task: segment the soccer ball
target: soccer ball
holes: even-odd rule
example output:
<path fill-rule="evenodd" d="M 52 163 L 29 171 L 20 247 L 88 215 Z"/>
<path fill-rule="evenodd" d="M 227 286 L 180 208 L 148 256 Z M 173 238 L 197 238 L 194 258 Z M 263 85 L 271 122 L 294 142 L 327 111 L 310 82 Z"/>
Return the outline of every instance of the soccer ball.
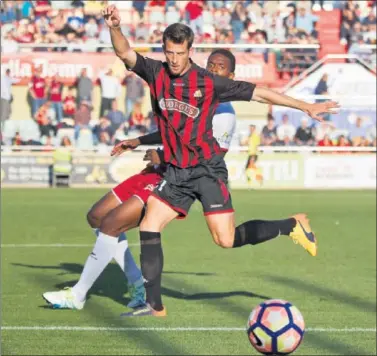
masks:
<path fill-rule="evenodd" d="M 251 313 L 248 320 L 247 328 L 247 332 L 250 342 L 254 348 L 262 354 L 271 355 L 288 354 L 297 349 L 301 342 L 304 334 L 305 326 L 304 320 L 302 315 L 298 309 L 287 301 L 276 299 L 265 301 L 256 307 Z"/>

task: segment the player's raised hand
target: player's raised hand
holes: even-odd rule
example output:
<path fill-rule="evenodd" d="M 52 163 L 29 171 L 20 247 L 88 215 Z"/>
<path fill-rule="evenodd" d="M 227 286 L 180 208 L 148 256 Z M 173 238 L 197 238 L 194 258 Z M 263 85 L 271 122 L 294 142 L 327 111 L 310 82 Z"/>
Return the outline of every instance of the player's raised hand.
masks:
<path fill-rule="evenodd" d="M 119 12 L 116 6 L 115 5 L 111 5 L 102 10 L 102 14 L 106 23 L 109 27 L 119 27 L 120 25 L 121 18 L 120 17 Z"/>
<path fill-rule="evenodd" d="M 161 160 L 158 151 L 154 149 L 148 149 L 143 159 L 145 161 L 149 161 L 148 166 L 160 165 L 161 164 Z"/>
<path fill-rule="evenodd" d="M 136 148 L 140 145 L 140 140 L 137 138 L 134 139 L 124 140 L 119 143 L 116 145 L 114 147 L 111 152 L 111 156 L 118 156 L 124 152 L 127 151 L 132 150 Z"/>
<path fill-rule="evenodd" d="M 328 113 L 337 113 L 340 107 L 340 106 L 337 102 L 333 101 L 327 101 L 329 102 L 316 103 L 312 104 L 308 104 L 305 110 L 304 111 L 312 118 L 319 121 L 323 121 L 323 117 L 321 115 Z"/>

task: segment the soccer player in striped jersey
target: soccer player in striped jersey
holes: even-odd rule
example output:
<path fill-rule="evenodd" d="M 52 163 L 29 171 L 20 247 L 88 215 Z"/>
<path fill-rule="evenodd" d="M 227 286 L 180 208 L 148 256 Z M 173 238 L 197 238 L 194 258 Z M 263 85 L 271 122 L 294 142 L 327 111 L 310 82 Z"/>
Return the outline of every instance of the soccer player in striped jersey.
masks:
<path fill-rule="evenodd" d="M 321 114 L 332 112 L 339 107 L 337 103 L 331 102 L 311 104 L 247 82 L 237 81 L 215 75 L 196 65 L 191 59 L 194 33 L 188 26 L 178 23 L 168 26 L 163 33 L 163 49 L 166 61 L 164 62 L 143 57 L 133 50 L 120 28 L 121 21 L 118 9 L 113 4 L 103 10 L 104 19 L 110 29 L 110 34 L 115 53 L 123 61 L 127 68 L 131 69 L 149 84 L 152 107 L 155 113 L 164 148 L 164 159 L 167 164 L 167 170 L 161 182 L 148 199 L 146 213 L 140 224 L 141 268 L 145 281 L 147 306 L 124 316 L 141 316 L 145 315 L 162 316 L 166 315 L 161 296 L 161 277 L 163 266 L 163 256 L 161 242 L 161 232 L 173 220 L 179 216 L 185 216 L 196 198 L 202 203 L 206 221 L 214 241 L 223 248 L 233 248 L 265 242 L 282 234 L 287 235 L 304 247 L 310 254 L 316 255 L 317 245 L 306 215 L 300 214 L 288 219 L 276 221 L 248 221 L 236 227 L 230 193 L 227 188 L 228 174 L 220 147 L 213 134 L 212 123 L 216 107 L 219 103 L 234 101 L 257 101 L 269 104 L 285 106 L 300 110 L 315 119 L 321 120 Z M 101 232 L 103 239 L 110 246 L 112 237 Z"/>
<path fill-rule="evenodd" d="M 158 167 L 161 163 L 161 153 L 154 150 L 148 150 L 145 159 L 152 162 L 142 172 L 127 179 L 114 188 L 97 202 L 93 206 L 88 213 L 87 218 L 89 225 L 93 228 L 96 235 L 102 232 L 114 237 L 113 252 L 109 254 L 102 241 L 97 241 L 92 252 L 89 256 L 79 280 L 74 287 L 60 291 L 43 293 L 43 298 L 50 304 L 59 309 L 83 309 L 87 293 L 112 258 L 116 261 L 126 276 L 131 299 L 127 306 L 133 308 L 145 305 L 145 296 L 144 284 L 140 269 L 137 266 L 129 249 L 125 232 L 137 226 L 141 220 L 146 203 L 153 190 L 162 179 L 163 170 Z M 218 141 L 221 149 L 225 154 L 229 148 L 236 126 L 236 117 L 234 109 L 230 103 L 222 103 L 217 107 L 213 122 L 213 128 L 214 136 Z M 209 57 L 207 66 L 208 70 L 219 75 L 234 78 L 235 58 L 231 52 L 226 50 L 220 50 L 212 53 Z M 161 143 L 161 138 L 158 134 L 156 143 Z M 157 137 L 153 133 L 151 137 Z M 137 138 L 135 143 L 139 144 Z"/>

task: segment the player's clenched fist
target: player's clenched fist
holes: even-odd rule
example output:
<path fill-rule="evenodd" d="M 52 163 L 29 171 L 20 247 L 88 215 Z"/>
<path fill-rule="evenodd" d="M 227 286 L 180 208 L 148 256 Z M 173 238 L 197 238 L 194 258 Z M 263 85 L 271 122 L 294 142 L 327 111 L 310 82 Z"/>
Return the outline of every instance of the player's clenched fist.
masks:
<path fill-rule="evenodd" d="M 118 9 L 117 8 L 115 5 L 109 5 L 111 6 L 107 6 L 103 11 L 102 9 L 102 14 L 106 23 L 109 27 L 119 27 L 120 25 L 120 21 L 121 21 Z"/>

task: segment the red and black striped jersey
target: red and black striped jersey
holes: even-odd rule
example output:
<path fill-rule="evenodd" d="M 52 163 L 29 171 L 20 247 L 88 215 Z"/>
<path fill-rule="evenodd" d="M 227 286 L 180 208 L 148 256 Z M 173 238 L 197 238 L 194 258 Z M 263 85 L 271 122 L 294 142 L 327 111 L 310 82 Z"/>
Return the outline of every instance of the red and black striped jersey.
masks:
<path fill-rule="evenodd" d="M 198 66 L 192 62 L 189 70 L 183 76 L 174 76 L 170 74 L 167 63 L 147 58 L 137 54 L 137 62 L 132 70 L 148 83 L 151 95 L 152 109 L 157 119 L 158 128 L 161 134 L 164 150 L 165 162 L 184 168 L 197 165 L 208 160 L 221 152 L 219 145 L 213 135 L 212 122 L 217 105 L 221 102 L 238 101 L 251 101 L 255 85 L 247 82 L 233 80 L 215 75 Z"/>

